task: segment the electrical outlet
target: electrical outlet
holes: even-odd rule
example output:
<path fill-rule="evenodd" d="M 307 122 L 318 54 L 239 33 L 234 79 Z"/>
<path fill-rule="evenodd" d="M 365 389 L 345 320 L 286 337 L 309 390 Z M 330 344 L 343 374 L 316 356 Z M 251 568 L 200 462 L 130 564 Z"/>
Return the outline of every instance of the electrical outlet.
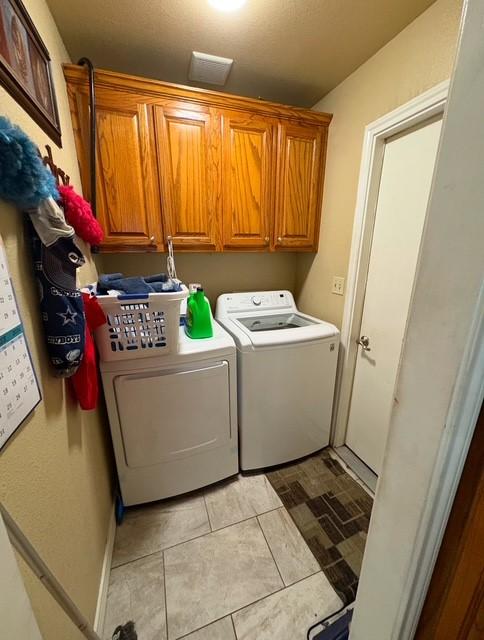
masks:
<path fill-rule="evenodd" d="M 344 293 L 344 278 L 342 277 L 335 276 L 333 277 L 332 288 L 332 293 L 338 295 L 343 295 Z"/>

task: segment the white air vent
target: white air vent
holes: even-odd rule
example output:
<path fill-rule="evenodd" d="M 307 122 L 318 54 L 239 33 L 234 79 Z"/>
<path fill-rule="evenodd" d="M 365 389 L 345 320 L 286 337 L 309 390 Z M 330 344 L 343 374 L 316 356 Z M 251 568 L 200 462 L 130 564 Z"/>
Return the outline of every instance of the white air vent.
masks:
<path fill-rule="evenodd" d="M 218 85 L 225 85 L 233 63 L 233 59 L 226 58 L 193 51 L 192 54 L 188 77 L 193 81 Z"/>

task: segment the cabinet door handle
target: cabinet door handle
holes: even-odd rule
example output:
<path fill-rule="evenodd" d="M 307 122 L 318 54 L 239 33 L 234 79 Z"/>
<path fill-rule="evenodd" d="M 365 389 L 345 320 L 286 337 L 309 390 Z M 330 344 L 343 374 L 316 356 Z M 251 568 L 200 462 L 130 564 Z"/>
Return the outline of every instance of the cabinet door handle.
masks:
<path fill-rule="evenodd" d="M 279 235 L 277 239 L 278 243 L 282 243 L 282 237 L 280 236 Z"/>
<path fill-rule="evenodd" d="M 270 241 L 269 237 L 266 236 L 264 239 L 265 244 L 269 244 L 269 239 Z"/>
<path fill-rule="evenodd" d="M 150 243 L 153 245 L 157 244 L 156 243 L 155 236 L 152 235 L 150 238 Z"/>

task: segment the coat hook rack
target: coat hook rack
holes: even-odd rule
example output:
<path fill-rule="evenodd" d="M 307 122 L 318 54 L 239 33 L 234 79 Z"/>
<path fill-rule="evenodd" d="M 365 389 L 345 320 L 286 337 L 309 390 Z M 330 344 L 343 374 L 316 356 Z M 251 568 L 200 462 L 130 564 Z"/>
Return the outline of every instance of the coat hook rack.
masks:
<path fill-rule="evenodd" d="M 61 168 L 56 165 L 53 158 L 52 151 L 51 147 L 48 145 L 44 145 L 48 154 L 43 157 L 39 150 L 39 153 L 45 166 L 48 166 L 56 181 L 57 185 L 63 184 L 65 186 L 69 185 L 70 181 L 70 176 L 64 172 Z"/>

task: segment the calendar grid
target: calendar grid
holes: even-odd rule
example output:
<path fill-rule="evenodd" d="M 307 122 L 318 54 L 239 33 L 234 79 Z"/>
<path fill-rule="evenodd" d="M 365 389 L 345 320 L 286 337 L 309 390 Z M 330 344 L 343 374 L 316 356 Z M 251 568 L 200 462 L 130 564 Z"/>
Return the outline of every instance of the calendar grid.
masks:
<path fill-rule="evenodd" d="M 3 242 L 0 237 L 0 450 L 8 440 L 41 400 L 41 395 L 27 343 L 25 337 L 15 296 L 8 268 L 5 250 Z"/>

